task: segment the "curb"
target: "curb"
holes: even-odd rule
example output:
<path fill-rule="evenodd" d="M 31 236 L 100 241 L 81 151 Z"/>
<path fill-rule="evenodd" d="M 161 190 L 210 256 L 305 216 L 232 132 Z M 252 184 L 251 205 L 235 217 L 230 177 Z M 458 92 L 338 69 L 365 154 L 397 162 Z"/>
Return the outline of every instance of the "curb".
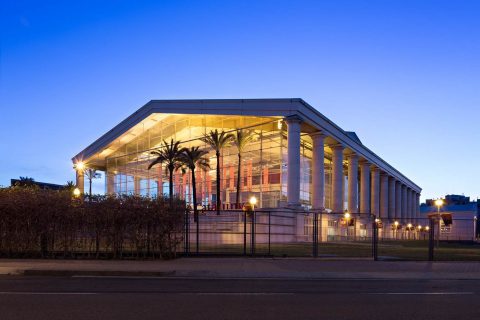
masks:
<path fill-rule="evenodd" d="M 170 277 L 175 276 L 176 272 L 174 271 L 155 272 L 133 271 L 107 271 L 103 270 L 99 271 L 93 270 L 51 270 L 31 269 L 27 269 L 20 272 L 21 275 L 26 276 L 41 276 L 62 277 L 85 276 L 113 277 Z"/>

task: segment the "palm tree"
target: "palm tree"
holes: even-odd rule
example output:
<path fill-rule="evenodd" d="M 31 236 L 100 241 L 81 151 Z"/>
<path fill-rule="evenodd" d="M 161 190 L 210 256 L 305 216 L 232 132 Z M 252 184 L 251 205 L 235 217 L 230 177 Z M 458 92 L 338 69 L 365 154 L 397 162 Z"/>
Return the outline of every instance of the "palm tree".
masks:
<path fill-rule="evenodd" d="M 191 147 L 190 149 L 184 148 L 181 156 L 183 164 L 191 170 L 192 183 L 193 207 L 194 213 L 194 221 L 197 222 L 198 220 L 197 205 L 196 192 L 196 188 L 195 169 L 198 168 L 204 170 L 210 169 L 209 159 L 203 157 L 209 152 L 205 150 L 201 150 L 198 146 L 196 147 Z"/>
<path fill-rule="evenodd" d="M 24 187 L 31 187 L 35 185 L 35 181 L 34 178 L 29 177 L 25 176 L 25 177 L 20 176 L 18 181 L 15 184 L 15 186 Z"/>
<path fill-rule="evenodd" d="M 233 134 L 224 132 L 223 129 L 220 133 L 216 128 L 214 131 L 210 131 L 209 135 L 205 134 L 200 140 L 206 143 L 212 147 L 215 151 L 217 164 L 216 165 L 216 206 L 217 214 L 220 214 L 220 207 L 221 203 L 220 194 L 220 187 L 221 181 L 220 166 L 221 150 L 225 147 L 229 145 L 234 136 Z"/>
<path fill-rule="evenodd" d="M 170 143 L 167 143 L 164 139 L 162 148 L 158 150 L 152 151 L 151 154 L 156 156 L 156 159 L 149 164 L 148 169 L 149 171 L 154 165 L 159 164 L 165 163 L 169 176 L 169 196 L 170 206 L 173 202 L 173 173 L 180 168 L 181 168 L 182 164 L 181 153 L 182 155 L 183 150 L 180 146 L 181 141 L 174 141 L 172 138 Z"/>
<path fill-rule="evenodd" d="M 73 192 L 73 191 L 76 187 L 76 186 L 75 182 L 71 181 L 67 181 L 67 182 L 63 187 L 63 189 L 68 191 Z"/>
<path fill-rule="evenodd" d="M 234 144 L 237 146 L 238 152 L 238 165 L 237 170 L 236 203 L 237 207 L 240 203 L 241 185 L 241 169 L 242 153 L 248 143 L 252 141 L 254 137 L 254 133 L 252 131 L 239 129 L 234 136 L 233 139 Z"/>
<path fill-rule="evenodd" d="M 95 179 L 101 178 L 101 175 L 96 169 L 88 168 L 85 171 L 85 175 L 89 181 L 89 193 L 90 199 L 92 196 L 92 181 Z"/>

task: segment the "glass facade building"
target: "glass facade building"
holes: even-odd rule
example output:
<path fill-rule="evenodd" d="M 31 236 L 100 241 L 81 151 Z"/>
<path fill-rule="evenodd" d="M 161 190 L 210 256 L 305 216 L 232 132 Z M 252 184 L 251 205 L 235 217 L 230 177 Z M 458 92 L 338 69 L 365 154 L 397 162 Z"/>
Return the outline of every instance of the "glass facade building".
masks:
<path fill-rule="evenodd" d="M 240 167 L 240 205 L 254 195 L 258 200 L 258 206 L 262 208 L 276 208 L 287 203 L 287 148 L 288 134 L 285 122 L 279 117 L 234 116 L 230 115 L 170 114 L 153 114 L 136 126 L 135 133 L 119 137 L 115 143 L 120 147 L 105 157 L 106 169 L 106 193 L 115 193 L 138 194 L 146 196 L 155 196 L 159 194 L 168 194 L 169 186 L 169 178 L 165 165 L 157 164 L 149 170 L 148 166 L 157 157 L 150 152 L 161 148 L 164 141 L 168 143 L 172 140 L 181 142 L 182 147 L 198 146 L 209 153 L 204 157 L 209 160 L 210 170 L 196 170 L 197 204 L 212 208 L 219 196 L 224 209 L 237 208 L 236 201 L 238 169 Z M 241 153 L 241 162 L 239 167 L 239 151 L 233 140 L 222 150 L 220 161 L 221 191 L 220 196 L 216 194 L 216 171 L 217 161 L 214 149 L 199 139 L 215 130 L 234 134 L 238 130 L 243 130 L 253 136 Z M 312 180 L 312 138 L 307 134 L 301 134 L 300 187 L 300 203 L 305 208 L 311 208 Z M 175 171 L 173 178 L 173 189 L 175 194 L 190 204 L 193 202 L 191 174 L 188 169 Z M 325 207 L 330 208 L 331 190 L 331 151 L 325 146 Z"/>

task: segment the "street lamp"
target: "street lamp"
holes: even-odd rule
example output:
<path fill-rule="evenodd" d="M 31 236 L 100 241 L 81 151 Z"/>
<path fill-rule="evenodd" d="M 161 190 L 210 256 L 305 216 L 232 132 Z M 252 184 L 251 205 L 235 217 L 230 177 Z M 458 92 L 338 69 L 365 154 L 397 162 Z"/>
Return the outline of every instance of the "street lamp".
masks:
<path fill-rule="evenodd" d="M 441 219 L 440 210 L 444 203 L 445 202 L 441 199 L 437 199 L 435 202 L 435 204 L 437 207 L 437 214 L 438 226 L 437 243 L 437 247 L 439 247 L 440 243 L 440 235 L 441 223 Z"/>
<path fill-rule="evenodd" d="M 257 198 L 254 196 L 252 196 L 249 200 L 250 206 L 251 204 L 252 211 L 254 210 L 255 206 L 257 203 Z"/>
<path fill-rule="evenodd" d="M 252 213 L 251 235 L 251 255 L 254 256 L 255 254 L 255 206 L 257 203 L 257 199 L 255 196 L 251 196 L 249 200 L 249 203 L 251 207 Z"/>
<path fill-rule="evenodd" d="M 398 221 L 394 221 L 394 238 L 397 239 L 398 235 L 398 231 L 399 223 Z"/>
<path fill-rule="evenodd" d="M 351 215 L 349 212 L 345 212 L 344 215 L 345 222 L 346 228 L 346 235 L 348 241 L 349 233 L 349 227 L 350 223 Z"/>

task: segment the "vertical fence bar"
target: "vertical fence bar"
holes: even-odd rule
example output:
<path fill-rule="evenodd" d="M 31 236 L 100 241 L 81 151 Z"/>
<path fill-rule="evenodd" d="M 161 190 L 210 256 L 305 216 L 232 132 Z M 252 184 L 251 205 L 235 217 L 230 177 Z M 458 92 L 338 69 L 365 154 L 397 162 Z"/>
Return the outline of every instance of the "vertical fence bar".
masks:
<path fill-rule="evenodd" d="M 314 257 L 318 257 L 318 213 L 316 212 L 314 212 L 313 223 L 313 255 Z"/>
<path fill-rule="evenodd" d="M 435 230 L 435 223 L 434 219 L 430 218 L 429 221 L 429 228 L 430 226 L 429 233 L 429 237 L 428 246 L 429 250 L 428 257 L 429 261 L 434 261 L 434 248 Z"/>
<path fill-rule="evenodd" d="M 251 218 L 251 254 L 253 257 L 255 254 L 255 210 L 252 210 L 251 213 L 252 217 Z"/>
<path fill-rule="evenodd" d="M 373 215 L 372 232 L 372 253 L 374 261 L 378 261 L 378 229 L 377 220 L 375 215 Z"/>
<path fill-rule="evenodd" d="M 196 253 L 198 256 L 199 252 L 199 231 L 200 217 L 198 212 L 197 211 L 196 222 Z"/>
<path fill-rule="evenodd" d="M 187 256 L 189 253 L 189 214 L 188 209 L 185 213 L 185 239 L 184 252 Z"/>
<path fill-rule="evenodd" d="M 268 254 L 270 257 L 271 253 L 271 213 L 269 210 L 268 215 Z"/>
<path fill-rule="evenodd" d="M 246 256 L 247 238 L 247 211 L 245 210 L 243 211 L 244 215 L 244 242 L 243 251 L 243 255 Z"/>

